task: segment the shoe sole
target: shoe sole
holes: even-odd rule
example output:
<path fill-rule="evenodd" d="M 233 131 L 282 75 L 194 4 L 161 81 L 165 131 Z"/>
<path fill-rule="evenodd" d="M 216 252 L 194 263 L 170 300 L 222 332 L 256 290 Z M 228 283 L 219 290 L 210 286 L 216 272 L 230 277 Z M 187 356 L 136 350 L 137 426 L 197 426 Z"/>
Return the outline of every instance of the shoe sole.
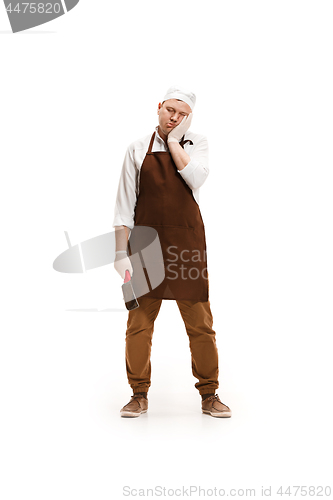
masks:
<path fill-rule="evenodd" d="M 136 413 L 128 411 L 122 411 L 121 413 L 121 417 L 139 417 L 142 413 L 146 413 L 147 411 L 148 410 L 143 410 L 139 413 Z"/>
<path fill-rule="evenodd" d="M 221 412 L 215 413 L 208 410 L 202 410 L 203 413 L 208 414 L 214 417 L 227 418 L 231 417 L 232 413 L 231 411 L 229 412 Z"/>

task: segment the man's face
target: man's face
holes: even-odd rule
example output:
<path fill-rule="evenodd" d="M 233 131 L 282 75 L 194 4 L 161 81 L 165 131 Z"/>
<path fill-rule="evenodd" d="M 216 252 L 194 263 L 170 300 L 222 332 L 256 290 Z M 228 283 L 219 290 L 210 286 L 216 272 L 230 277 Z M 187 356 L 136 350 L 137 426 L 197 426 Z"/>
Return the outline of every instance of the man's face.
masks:
<path fill-rule="evenodd" d="M 191 113 L 191 109 L 189 105 L 183 101 L 175 99 L 167 99 L 163 104 L 159 103 L 158 107 L 159 125 L 160 128 L 165 135 L 168 135 L 170 131 L 182 121 L 184 117 L 189 115 Z"/>

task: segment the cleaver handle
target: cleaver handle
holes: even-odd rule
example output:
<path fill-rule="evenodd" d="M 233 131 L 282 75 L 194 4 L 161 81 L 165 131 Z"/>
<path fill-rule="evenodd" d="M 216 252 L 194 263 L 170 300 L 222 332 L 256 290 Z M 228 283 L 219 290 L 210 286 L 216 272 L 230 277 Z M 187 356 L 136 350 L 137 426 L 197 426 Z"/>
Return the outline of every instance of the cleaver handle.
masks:
<path fill-rule="evenodd" d="M 131 278 L 129 270 L 126 270 L 125 272 L 125 276 L 124 283 L 126 283 L 131 280 Z"/>

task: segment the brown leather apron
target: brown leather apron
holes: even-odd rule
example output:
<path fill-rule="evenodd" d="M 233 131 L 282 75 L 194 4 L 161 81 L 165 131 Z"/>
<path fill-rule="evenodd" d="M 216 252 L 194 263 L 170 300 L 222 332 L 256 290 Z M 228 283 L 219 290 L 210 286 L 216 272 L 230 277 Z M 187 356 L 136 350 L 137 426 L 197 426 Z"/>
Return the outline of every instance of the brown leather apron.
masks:
<path fill-rule="evenodd" d="M 155 131 L 151 138 L 148 150 L 141 167 L 139 193 L 135 209 L 134 225 L 129 238 L 129 254 L 133 268 L 132 282 L 135 293 L 139 296 L 154 298 L 182 300 L 190 300 L 204 302 L 208 300 L 209 292 L 205 232 L 200 210 L 190 188 L 178 172 L 170 152 L 165 151 L 151 152 L 155 135 Z M 165 276 L 158 286 L 152 287 L 149 273 L 150 265 L 140 252 L 148 245 L 147 238 L 143 237 L 139 230 L 143 226 L 157 230 L 162 252 Z M 139 278 L 143 266 L 146 279 L 140 282 Z M 183 137 L 179 145 L 183 147 L 186 142 Z M 139 258 L 133 259 L 134 254 L 141 255 L 141 263 Z"/>

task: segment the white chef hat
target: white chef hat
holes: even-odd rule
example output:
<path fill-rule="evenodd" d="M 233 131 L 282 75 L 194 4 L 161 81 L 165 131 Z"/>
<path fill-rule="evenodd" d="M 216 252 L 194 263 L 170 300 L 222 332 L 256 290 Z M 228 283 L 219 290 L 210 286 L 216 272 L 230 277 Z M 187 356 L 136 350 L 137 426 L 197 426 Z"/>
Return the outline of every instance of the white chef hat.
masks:
<path fill-rule="evenodd" d="M 178 99 L 183 101 L 187 103 L 191 108 L 193 112 L 193 109 L 196 101 L 196 97 L 195 94 L 182 87 L 177 86 L 173 86 L 168 89 L 168 90 L 166 94 L 163 99 L 163 101 L 170 99 Z"/>

